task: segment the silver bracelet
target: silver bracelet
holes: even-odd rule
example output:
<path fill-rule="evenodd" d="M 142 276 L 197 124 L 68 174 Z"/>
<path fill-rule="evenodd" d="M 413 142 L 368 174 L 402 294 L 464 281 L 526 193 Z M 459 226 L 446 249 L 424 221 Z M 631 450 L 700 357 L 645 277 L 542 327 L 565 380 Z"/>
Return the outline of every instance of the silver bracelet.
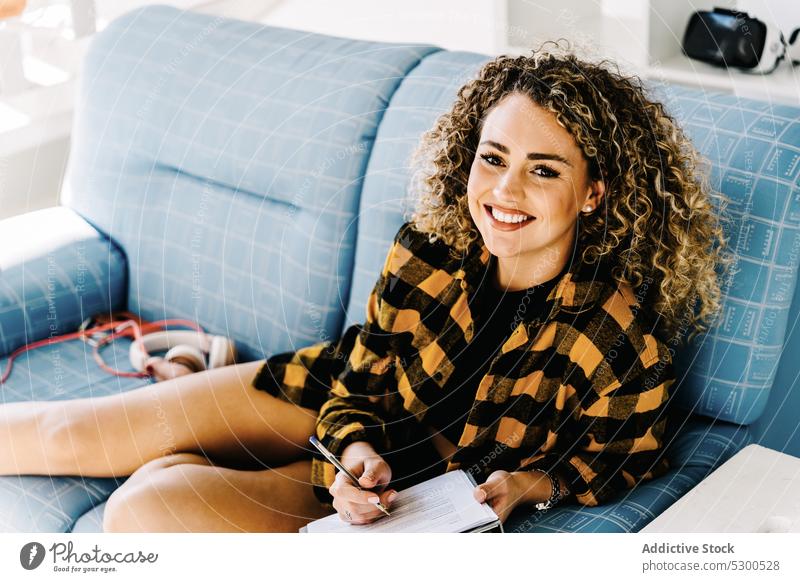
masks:
<path fill-rule="evenodd" d="M 560 484 L 558 478 L 553 476 L 547 471 L 540 469 L 536 469 L 545 474 L 548 478 L 551 484 L 551 488 L 552 492 L 550 496 L 546 501 L 537 503 L 533 506 L 538 510 L 545 510 L 552 507 L 562 498 Z M 569 493 L 566 489 L 563 496 L 567 496 Z"/>

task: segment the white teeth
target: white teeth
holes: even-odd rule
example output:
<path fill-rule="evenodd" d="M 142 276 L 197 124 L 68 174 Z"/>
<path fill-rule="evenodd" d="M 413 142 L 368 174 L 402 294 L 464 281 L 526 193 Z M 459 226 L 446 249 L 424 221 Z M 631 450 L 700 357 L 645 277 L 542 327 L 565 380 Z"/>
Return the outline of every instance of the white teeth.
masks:
<path fill-rule="evenodd" d="M 510 214 L 504 213 L 500 211 L 493 207 L 491 207 L 491 211 L 494 218 L 499 221 L 506 223 L 519 223 L 532 218 L 531 216 L 520 215 L 516 214 Z"/>

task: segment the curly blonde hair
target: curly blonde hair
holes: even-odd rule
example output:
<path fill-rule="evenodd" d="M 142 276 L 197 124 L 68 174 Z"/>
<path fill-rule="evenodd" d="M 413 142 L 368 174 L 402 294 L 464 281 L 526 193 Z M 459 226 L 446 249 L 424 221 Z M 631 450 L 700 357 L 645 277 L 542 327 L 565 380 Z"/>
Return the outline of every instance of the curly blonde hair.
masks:
<path fill-rule="evenodd" d="M 414 173 L 413 194 L 417 201 L 411 218 L 416 229 L 450 246 L 454 254 L 463 253 L 481 236 L 470 215 L 466 191 L 470 169 L 478 145 L 482 123 L 491 108 L 511 92 L 526 94 L 539 106 L 553 113 L 558 123 L 571 134 L 587 159 L 592 180 L 603 178 L 607 191 L 597 211 L 581 217 L 576 242 L 581 262 L 609 261 L 613 280 L 639 288 L 646 276 L 657 284 L 650 284 L 646 302 L 660 316 L 663 332 L 682 342 L 685 331 L 690 330 L 688 342 L 711 327 L 721 311 L 721 281 L 733 261 L 724 234 L 725 210 L 730 200 L 710 188 L 706 163 L 662 104 L 651 99 L 638 76 L 623 76 L 616 65 L 607 59 L 593 64 L 582 60 L 556 43 L 547 42 L 527 56 L 498 56 L 481 67 L 476 76 L 459 89 L 454 103 L 422 137 L 410 160 Z M 719 211 L 715 211 L 713 198 L 718 199 Z M 714 267 L 723 268 L 719 279 Z M 555 50 L 543 50 L 550 43 Z"/>

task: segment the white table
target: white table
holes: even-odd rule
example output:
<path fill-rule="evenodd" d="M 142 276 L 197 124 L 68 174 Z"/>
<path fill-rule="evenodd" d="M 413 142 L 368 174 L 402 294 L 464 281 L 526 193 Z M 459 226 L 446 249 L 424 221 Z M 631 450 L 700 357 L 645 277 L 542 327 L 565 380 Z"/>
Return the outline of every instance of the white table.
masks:
<path fill-rule="evenodd" d="M 756 444 L 751 444 L 741 450 L 640 531 L 644 533 L 800 532 L 800 459 Z"/>

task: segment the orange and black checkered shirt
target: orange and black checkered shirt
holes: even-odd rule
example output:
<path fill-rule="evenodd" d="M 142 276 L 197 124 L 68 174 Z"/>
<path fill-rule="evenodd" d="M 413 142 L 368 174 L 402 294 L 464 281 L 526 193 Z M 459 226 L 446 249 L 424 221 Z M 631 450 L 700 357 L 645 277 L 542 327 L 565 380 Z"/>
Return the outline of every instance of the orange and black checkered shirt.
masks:
<path fill-rule="evenodd" d="M 675 380 L 670 351 L 650 328 L 651 316 L 631 287 L 610 282 L 608 268 L 574 262 L 550 291 L 543 308 L 529 310 L 545 316 L 526 318 L 524 314 L 477 385 L 474 402 L 454 454 L 445 470 L 460 468 L 471 471 L 479 482 L 495 470 L 516 471 L 542 469 L 562 475 L 572 492 L 571 499 L 589 507 L 601 504 L 639 482 L 662 475 L 669 467 L 663 449 L 669 388 Z M 474 338 L 473 310 L 481 308 L 474 292 L 489 263 L 489 251 L 480 239 L 458 260 L 443 241 L 432 242 L 407 221 L 397 232 L 367 304 L 365 323 L 350 326 L 339 340 L 323 342 L 268 358 L 253 380 L 254 386 L 298 405 L 319 411 L 316 427 L 317 436 L 337 457 L 349 443 L 365 439 L 382 455 L 409 442 L 440 395 L 454 369 L 450 359 Z M 310 476 L 318 499 L 327 504 L 333 500 L 328 491 L 336 473 L 333 466 L 315 453 Z"/>

